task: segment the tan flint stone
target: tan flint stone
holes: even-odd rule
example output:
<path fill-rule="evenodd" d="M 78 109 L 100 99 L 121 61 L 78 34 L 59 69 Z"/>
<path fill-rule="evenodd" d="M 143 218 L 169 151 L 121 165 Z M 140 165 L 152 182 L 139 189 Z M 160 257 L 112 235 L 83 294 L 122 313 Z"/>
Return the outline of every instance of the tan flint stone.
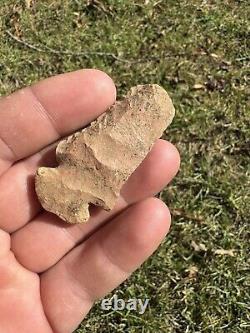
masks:
<path fill-rule="evenodd" d="M 174 116 L 174 107 L 166 91 L 158 85 L 151 84 L 149 85 L 141 85 L 131 88 L 124 100 L 115 103 L 108 111 L 100 116 L 86 128 L 72 135 L 60 142 L 56 150 L 56 155 L 59 166 L 55 168 L 42 167 L 38 169 L 35 182 L 37 195 L 44 209 L 57 215 L 62 219 L 70 223 L 79 223 L 86 222 L 89 218 L 89 204 L 91 203 L 110 211 L 115 204 L 122 186 L 147 155 L 157 138 L 161 137 L 162 133 L 171 122 Z"/>

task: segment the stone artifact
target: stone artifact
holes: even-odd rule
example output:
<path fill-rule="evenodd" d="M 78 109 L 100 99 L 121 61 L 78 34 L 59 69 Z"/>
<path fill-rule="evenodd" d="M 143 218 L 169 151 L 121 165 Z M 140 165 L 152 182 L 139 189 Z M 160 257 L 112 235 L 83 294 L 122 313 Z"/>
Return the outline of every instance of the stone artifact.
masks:
<path fill-rule="evenodd" d="M 166 91 L 160 86 L 154 84 L 134 86 L 122 101 L 118 101 L 105 113 L 100 116 L 86 128 L 70 136 L 59 143 L 56 150 L 56 155 L 59 166 L 55 168 L 42 167 L 38 169 L 35 180 L 36 192 L 44 209 L 57 215 L 62 219 L 70 223 L 83 223 L 89 219 L 89 203 L 96 205 L 110 211 L 115 204 L 122 186 L 147 155 L 157 138 L 161 137 L 162 133 L 171 122 L 174 116 L 174 107 Z"/>

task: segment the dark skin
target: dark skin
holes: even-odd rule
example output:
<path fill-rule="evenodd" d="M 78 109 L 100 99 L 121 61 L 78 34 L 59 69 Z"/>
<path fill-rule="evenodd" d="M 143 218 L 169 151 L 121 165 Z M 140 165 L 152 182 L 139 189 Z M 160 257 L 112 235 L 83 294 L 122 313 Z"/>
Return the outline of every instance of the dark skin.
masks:
<path fill-rule="evenodd" d="M 78 325 L 91 308 L 96 300 L 102 298 L 130 276 L 157 248 L 169 230 L 170 222 L 170 213 L 164 203 L 153 196 L 169 183 L 178 171 L 180 161 L 178 152 L 172 144 L 166 141 L 158 140 L 149 154 L 123 187 L 115 209 L 109 213 L 94 207 L 89 223 L 81 225 L 69 225 L 54 215 L 43 211 L 34 192 L 34 176 L 38 165 L 55 165 L 55 141 L 88 124 L 115 102 L 116 95 L 115 87 L 111 79 L 103 72 L 96 70 L 83 70 L 50 78 L 0 100 L 0 326 L 2 331 L 8 333 L 71 333 Z"/>

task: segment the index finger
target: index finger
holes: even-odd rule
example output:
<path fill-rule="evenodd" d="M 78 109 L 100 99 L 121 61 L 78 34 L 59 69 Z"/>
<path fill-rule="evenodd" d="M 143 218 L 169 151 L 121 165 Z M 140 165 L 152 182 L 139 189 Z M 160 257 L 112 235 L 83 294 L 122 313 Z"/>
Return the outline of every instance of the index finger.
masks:
<path fill-rule="evenodd" d="M 42 81 L 30 87 L 25 88 L 18 91 L 9 96 L 0 99 L 0 175 L 4 172 L 15 162 L 28 156 L 33 154 L 49 144 L 74 131 L 85 126 L 114 103 L 116 96 L 116 91 L 115 86 L 111 78 L 100 70 L 86 69 L 64 74 L 62 74 Z"/>

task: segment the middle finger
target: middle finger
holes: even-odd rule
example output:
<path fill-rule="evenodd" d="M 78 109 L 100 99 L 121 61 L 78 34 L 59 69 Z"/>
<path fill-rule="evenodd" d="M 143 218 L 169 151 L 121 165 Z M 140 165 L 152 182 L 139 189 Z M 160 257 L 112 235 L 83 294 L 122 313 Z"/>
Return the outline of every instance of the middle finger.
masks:
<path fill-rule="evenodd" d="M 179 164 L 179 156 L 178 152 L 174 146 L 168 142 L 163 140 L 158 140 L 151 151 L 142 163 L 130 177 L 126 184 L 123 186 L 120 197 L 115 208 L 111 211 L 107 212 L 102 209 L 94 208 L 89 221 L 85 224 L 70 225 L 62 221 L 56 216 L 50 213 L 45 212 L 39 215 L 32 221 L 22 228 L 12 234 L 12 249 L 19 262 L 29 269 L 36 272 L 41 272 L 49 268 L 61 259 L 70 250 L 85 239 L 98 228 L 123 209 L 128 205 L 144 199 L 157 193 L 174 177 L 178 170 Z"/>

